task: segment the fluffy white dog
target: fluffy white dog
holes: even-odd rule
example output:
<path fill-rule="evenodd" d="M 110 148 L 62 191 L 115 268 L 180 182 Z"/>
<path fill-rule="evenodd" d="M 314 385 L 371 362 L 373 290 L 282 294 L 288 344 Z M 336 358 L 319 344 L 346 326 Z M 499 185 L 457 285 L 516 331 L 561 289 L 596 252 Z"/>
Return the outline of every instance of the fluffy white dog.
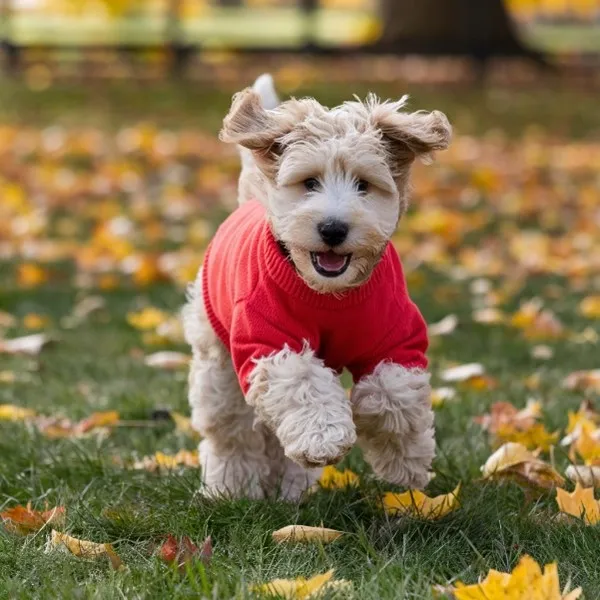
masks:
<path fill-rule="evenodd" d="M 407 206 L 410 168 L 416 158 L 428 159 L 433 151 L 447 148 L 452 133 L 447 119 L 441 112 L 403 112 L 406 96 L 395 102 L 380 102 L 374 95 L 330 109 L 309 98 L 279 103 L 270 76 L 264 75 L 250 88 L 236 95 L 221 132 L 221 140 L 241 147 L 243 168 L 240 178 L 240 206 L 223 224 L 212 241 L 184 312 L 185 335 L 194 352 L 188 383 L 193 425 L 203 437 L 199 450 L 206 493 L 259 498 L 274 491 L 293 501 L 319 477 L 321 467 L 339 461 L 357 441 L 377 476 L 390 482 L 414 488 L 426 486 L 435 446 L 426 356 L 426 325 L 408 295 L 400 261 L 389 240 Z M 339 381 L 341 369 L 349 368 L 356 384 L 348 397 Z"/>

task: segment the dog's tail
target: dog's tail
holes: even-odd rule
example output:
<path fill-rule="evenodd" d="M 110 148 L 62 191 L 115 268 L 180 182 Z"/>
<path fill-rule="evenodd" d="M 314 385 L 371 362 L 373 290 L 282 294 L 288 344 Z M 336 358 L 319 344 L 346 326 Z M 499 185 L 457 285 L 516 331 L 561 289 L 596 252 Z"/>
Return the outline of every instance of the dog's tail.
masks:
<path fill-rule="evenodd" d="M 275 88 L 272 76 L 268 73 L 265 73 L 257 78 L 253 85 L 253 89 L 261 98 L 262 104 L 265 109 L 271 110 L 277 107 L 280 103 L 280 101 Z"/>

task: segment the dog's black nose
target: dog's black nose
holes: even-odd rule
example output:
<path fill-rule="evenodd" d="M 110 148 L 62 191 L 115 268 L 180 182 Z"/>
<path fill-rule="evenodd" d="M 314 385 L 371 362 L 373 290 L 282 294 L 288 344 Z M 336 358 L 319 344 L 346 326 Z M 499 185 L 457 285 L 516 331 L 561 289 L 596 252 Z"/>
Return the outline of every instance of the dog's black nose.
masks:
<path fill-rule="evenodd" d="M 347 237 L 349 230 L 349 226 L 345 223 L 336 219 L 327 219 L 318 224 L 317 229 L 323 241 L 329 246 L 334 247 L 343 243 Z"/>

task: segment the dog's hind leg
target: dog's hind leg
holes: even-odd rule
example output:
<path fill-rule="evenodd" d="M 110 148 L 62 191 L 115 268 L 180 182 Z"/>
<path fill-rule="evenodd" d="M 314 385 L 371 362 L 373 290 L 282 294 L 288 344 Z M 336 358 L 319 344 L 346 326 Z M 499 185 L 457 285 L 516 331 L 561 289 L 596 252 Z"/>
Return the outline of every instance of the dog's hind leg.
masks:
<path fill-rule="evenodd" d="M 206 316 L 202 299 L 200 274 L 189 294 L 188 302 L 183 312 L 184 327 L 186 338 L 194 351 L 189 376 L 189 399 L 192 415 L 192 425 L 203 437 L 199 447 L 200 461 L 205 492 L 209 495 L 219 496 L 263 498 L 264 494 L 264 484 L 269 474 L 269 460 L 266 455 L 266 444 L 263 426 L 254 428 L 254 411 L 245 401 L 234 370 L 229 353 L 213 331 Z"/>
<path fill-rule="evenodd" d="M 304 468 L 285 456 L 283 448 L 277 437 L 272 432 L 268 432 L 266 436 L 267 448 L 267 454 L 270 461 L 269 490 L 276 492 L 277 496 L 282 499 L 291 502 L 295 502 L 299 501 L 305 492 L 317 482 L 323 470 L 322 468 Z"/>

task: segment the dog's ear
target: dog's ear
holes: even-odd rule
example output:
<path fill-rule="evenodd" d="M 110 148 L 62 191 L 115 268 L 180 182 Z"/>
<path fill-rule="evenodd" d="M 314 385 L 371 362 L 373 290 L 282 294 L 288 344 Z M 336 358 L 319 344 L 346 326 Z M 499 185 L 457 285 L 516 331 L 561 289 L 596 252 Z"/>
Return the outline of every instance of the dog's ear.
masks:
<path fill-rule="evenodd" d="M 439 111 L 434 111 L 430 113 L 423 111 L 408 113 L 399 111 L 405 104 L 407 97 L 403 97 L 399 102 L 373 103 L 371 107 L 371 118 L 376 127 L 380 129 L 384 137 L 388 141 L 392 158 L 399 167 L 411 162 L 417 157 L 426 162 L 430 159 L 434 151 L 446 149 L 450 143 L 452 135 L 452 128 L 445 114 Z"/>
<path fill-rule="evenodd" d="M 276 109 L 272 110 L 267 110 L 263 107 L 260 95 L 250 87 L 234 95 L 231 108 L 224 120 L 222 129 L 219 136 L 221 140 L 227 143 L 235 143 L 253 152 L 258 165 L 264 172 L 270 172 L 282 152 L 282 147 L 277 141 L 291 131 L 300 118 L 299 113 Z"/>

